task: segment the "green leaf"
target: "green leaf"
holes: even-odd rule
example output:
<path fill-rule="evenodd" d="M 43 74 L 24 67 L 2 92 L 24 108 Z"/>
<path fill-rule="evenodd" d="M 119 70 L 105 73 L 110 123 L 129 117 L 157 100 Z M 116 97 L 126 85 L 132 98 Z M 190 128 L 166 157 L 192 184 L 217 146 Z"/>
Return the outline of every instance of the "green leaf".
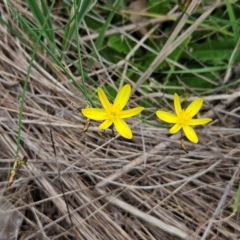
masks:
<path fill-rule="evenodd" d="M 148 3 L 147 7 L 148 11 L 148 12 L 152 13 L 161 14 L 165 14 L 171 9 L 171 5 L 169 4 L 169 0 L 155 1 L 157 0 L 149 0 Z"/>
<path fill-rule="evenodd" d="M 201 78 L 197 76 L 195 76 L 191 74 L 185 74 L 181 77 L 181 81 L 189 87 L 192 88 L 198 88 L 203 90 L 206 89 L 213 87 L 213 84 L 209 82 L 204 80 Z M 204 73 L 200 75 L 210 79 L 214 82 L 218 83 L 218 82 L 220 78 L 221 77 L 217 78 L 218 74 L 219 73 L 215 72 L 215 75 L 210 72 L 206 73 Z"/>
<path fill-rule="evenodd" d="M 192 58 L 196 58 L 199 61 L 213 63 L 211 64 L 218 65 L 224 63 L 224 61 L 228 61 L 237 43 L 235 39 L 223 38 L 220 39 L 210 40 L 206 42 L 200 44 L 196 44 L 192 47 L 191 56 L 186 55 L 186 58 L 192 60 Z M 240 50 L 236 55 L 235 62 L 240 60 Z"/>
<path fill-rule="evenodd" d="M 101 28 L 103 24 L 99 21 L 98 21 L 92 17 L 87 15 L 86 15 L 84 19 L 85 22 L 89 29 L 93 30 L 94 31 L 100 31 Z M 93 15 L 95 16 L 94 13 Z"/>
<path fill-rule="evenodd" d="M 120 53 L 128 54 L 135 45 L 137 43 L 135 43 L 128 38 L 120 34 L 117 34 L 110 37 L 109 38 L 107 44 L 109 47 L 115 50 Z M 141 55 L 142 52 L 139 48 L 138 50 L 134 52 L 136 53 L 133 55 L 137 56 Z"/>

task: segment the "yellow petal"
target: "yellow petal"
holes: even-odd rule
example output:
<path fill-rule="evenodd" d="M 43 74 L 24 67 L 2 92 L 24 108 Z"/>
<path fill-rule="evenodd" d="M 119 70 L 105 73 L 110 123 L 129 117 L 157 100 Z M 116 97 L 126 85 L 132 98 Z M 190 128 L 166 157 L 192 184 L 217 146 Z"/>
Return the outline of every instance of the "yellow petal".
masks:
<path fill-rule="evenodd" d="M 107 110 L 107 109 L 110 104 L 110 103 L 105 93 L 102 89 L 102 88 L 99 87 L 98 90 L 98 94 L 99 100 L 100 100 L 103 107 L 103 108 Z"/>
<path fill-rule="evenodd" d="M 201 108 L 203 103 L 203 99 L 202 98 L 198 98 L 196 99 L 187 107 L 186 112 L 187 113 L 192 117 L 193 117 L 198 113 Z"/>
<path fill-rule="evenodd" d="M 180 115 L 179 114 L 182 110 L 182 109 L 179 97 L 177 93 L 175 93 L 174 96 L 174 106 L 176 115 Z"/>
<path fill-rule="evenodd" d="M 85 108 L 87 109 L 82 109 L 82 114 L 86 117 L 93 120 L 103 120 L 107 119 L 107 113 L 104 109 L 94 108 Z"/>
<path fill-rule="evenodd" d="M 125 84 L 127 85 L 124 85 L 118 93 L 114 101 L 114 106 L 118 106 L 119 110 L 122 110 L 124 108 L 128 101 L 131 93 L 131 86 L 129 84 Z"/>
<path fill-rule="evenodd" d="M 123 137 L 129 139 L 133 138 L 132 137 L 132 132 L 131 130 L 125 121 L 119 118 L 118 118 L 114 120 L 114 124 L 117 132 Z"/>
<path fill-rule="evenodd" d="M 104 129 L 106 129 L 112 125 L 113 121 L 110 119 L 106 119 L 104 122 L 99 125 L 99 128 L 103 130 Z"/>
<path fill-rule="evenodd" d="M 198 143 L 198 137 L 196 133 L 192 127 L 188 125 L 184 125 L 183 128 L 183 130 L 185 134 L 189 141 L 193 142 L 194 143 Z"/>
<path fill-rule="evenodd" d="M 140 113 L 144 108 L 142 107 L 138 107 L 131 109 L 128 110 L 124 110 L 119 114 L 119 118 L 128 118 L 136 115 Z"/>
<path fill-rule="evenodd" d="M 174 114 L 163 111 L 157 111 L 156 113 L 157 117 L 163 121 L 170 123 L 176 123 L 177 121 L 177 116 Z"/>
<path fill-rule="evenodd" d="M 198 119 L 193 119 L 187 124 L 192 125 L 201 125 L 206 124 L 212 121 L 212 119 L 210 118 L 200 118 Z"/>
<path fill-rule="evenodd" d="M 176 124 L 168 131 L 172 134 L 174 134 L 178 132 L 182 127 L 182 125 L 178 123 Z"/>

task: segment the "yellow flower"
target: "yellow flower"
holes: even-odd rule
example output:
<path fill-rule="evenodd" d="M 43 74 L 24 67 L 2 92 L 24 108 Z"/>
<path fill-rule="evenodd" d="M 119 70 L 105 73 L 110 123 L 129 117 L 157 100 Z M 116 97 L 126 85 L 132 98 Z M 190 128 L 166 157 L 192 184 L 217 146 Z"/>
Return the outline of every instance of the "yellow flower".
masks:
<path fill-rule="evenodd" d="M 125 138 L 130 139 L 132 138 L 132 132 L 128 125 L 123 119 L 131 117 L 137 115 L 145 108 L 141 107 L 137 107 L 132 109 L 127 110 L 123 110 L 129 99 L 131 92 L 131 85 L 127 84 L 121 88 L 115 99 L 113 104 L 109 102 L 109 101 L 102 88 L 98 87 L 98 96 L 101 103 L 104 109 L 98 108 L 90 108 L 82 109 L 82 114 L 86 117 L 90 119 L 99 121 L 104 120 L 104 122 L 99 125 L 99 129 L 105 129 L 109 128 L 113 123 L 116 129 L 119 134 Z"/>
<path fill-rule="evenodd" d="M 180 130 L 183 129 L 184 132 L 186 136 L 190 141 L 194 143 L 198 143 L 198 137 L 196 133 L 192 127 L 190 126 L 197 125 L 201 125 L 209 123 L 213 119 L 209 118 L 205 118 L 193 119 L 194 116 L 198 113 L 201 108 L 203 103 L 203 99 L 202 98 L 198 98 L 191 103 L 187 108 L 186 110 L 182 109 L 181 104 L 179 98 L 179 97 L 175 92 L 174 97 L 174 106 L 176 115 L 174 114 L 163 111 L 157 111 L 156 114 L 158 118 L 166 122 L 171 123 L 175 123 L 175 125 L 168 131 L 172 134 L 176 133 Z"/>

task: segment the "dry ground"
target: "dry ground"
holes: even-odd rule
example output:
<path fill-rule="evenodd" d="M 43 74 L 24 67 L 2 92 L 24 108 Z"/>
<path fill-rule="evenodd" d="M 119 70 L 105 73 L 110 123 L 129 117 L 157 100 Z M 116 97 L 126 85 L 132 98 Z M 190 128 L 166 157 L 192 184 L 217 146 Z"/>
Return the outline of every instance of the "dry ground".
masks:
<path fill-rule="evenodd" d="M 42 49 L 38 49 L 36 60 L 31 69 L 23 113 L 21 136 L 20 156 L 28 155 L 29 159 L 28 164 L 19 170 L 15 181 L 10 189 L 5 189 L 10 168 L 14 161 L 18 131 L 19 107 L 34 44 L 17 25 L 5 5 L 1 3 L 0 8 L 2 17 L 28 41 L 28 46 L 20 42 L 4 25 L 0 25 L 0 118 L 1 210 L 0 219 L 6 221 L 7 228 L 0 233 L 8 239 L 18 234 L 18 239 L 103 239 L 156 239 L 161 240 L 184 239 L 240 239 L 239 212 L 233 213 L 232 209 L 238 185 L 239 165 L 239 86 L 206 97 L 202 115 L 214 118 L 214 122 L 205 127 L 196 128 L 201 142 L 195 145 L 185 141 L 187 154 L 179 146 L 179 135 L 169 136 L 167 129 L 154 127 L 133 118 L 128 123 L 132 126 L 134 136 L 131 141 L 127 141 L 118 136 L 113 137 L 110 129 L 101 134 L 97 128 L 98 124 L 93 122 L 84 137 L 80 134 L 86 119 L 67 103 L 69 98 L 81 106 L 86 102 L 83 95 L 75 88 L 70 80 Z M 105 63 L 104 68 L 89 73 L 93 78 L 98 79 L 98 85 L 111 84 L 104 70 L 108 70 L 109 76 L 123 71 L 124 65 L 120 64 L 113 69 Z M 141 97 L 141 87 L 125 78 L 124 82 L 130 82 L 138 93 L 132 95 L 129 106 L 134 106 Z M 163 101 L 157 105 L 165 110 L 172 108 L 167 100 L 173 96 L 163 96 Z M 16 3 L 15 7 L 30 20 L 34 21 L 31 14 L 21 5 Z M 71 71 L 76 80 L 81 83 L 80 73 L 66 64 L 66 69 Z M 159 123 L 154 114 L 156 107 L 149 110 L 149 120 L 156 124 Z M 82 41 L 82 47 L 96 35 L 88 33 Z M 94 97 L 97 89 L 86 81 L 88 88 Z M 56 10 L 53 18 L 56 25 L 61 21 Z M 155 96 L 151 95 L 147 96 L 156 104 Z M 124 26 L 120 31 L 131 31 Z M 56 150 L 55 156 L 52 141 Z M 225 81 L 233 81 L 229 78 Z M 13 219 L 16 225 L 12 225 Z"/>

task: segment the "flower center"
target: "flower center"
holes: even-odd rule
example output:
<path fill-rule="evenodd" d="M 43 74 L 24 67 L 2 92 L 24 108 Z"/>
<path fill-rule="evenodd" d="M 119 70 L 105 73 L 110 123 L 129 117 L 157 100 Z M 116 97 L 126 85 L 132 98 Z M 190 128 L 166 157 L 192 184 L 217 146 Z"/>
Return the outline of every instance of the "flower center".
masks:
<path fill-rule="evenodd" d="M 185 110 L 182 110 L 178 115 L 178 123 L 183 124 L 187 124 L 188 126 L 188 124 L 192 118 L 187 111 L 186 113 Z"/>
<path fill-rule="evenodd" d="M 113 120 L 117 118 L 118 118 L 119 115 L 121 111 L 118 105 L 116 105 L 110 104 L 107 110 L 108 116 L 108 118 Z"/>

